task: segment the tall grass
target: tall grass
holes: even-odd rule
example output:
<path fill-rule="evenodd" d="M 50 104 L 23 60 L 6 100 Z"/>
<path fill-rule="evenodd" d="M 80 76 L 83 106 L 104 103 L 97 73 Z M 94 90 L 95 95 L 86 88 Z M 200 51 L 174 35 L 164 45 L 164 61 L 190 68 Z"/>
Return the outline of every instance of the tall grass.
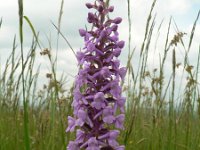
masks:
<path fill-rule="evenodd" d="M 196 150 L 200 149 L 200 101 L 199 80 L 200 46 L 196 48 L 198 58 L 194 64 L 191 64 L 189 56 L 193 42 L 200 13 L 198 13 L 191 32 L 186 34 L 180 31 L 172 17 L 169 19 L 168 26 L 165 36 L 163 49 L 159 49 L 162 55 L 154 57 L 159 57 L 158 68 L 149 69 L 148 62 L 151 49 L 152 43 L 152 39 L 156 32 L 156 43 L 160 38 L 159 36 L 164 22 L 162 21 L 156 30 L 156 16 L 154 12 L 154 8 L 156 4 L 156 0 L 154 0 L 150 8 L 150 12 L 147 18 L 143 41 L 141 45 L 132 49 L 132 26 L 130 0 L 127 0 L 129 31 L 128 52 L 127 65 L 128 72 L 126 81 L 122 84 L 124 92 L 127 96 L 125 130 L 121 131 L 119 142 L 126 145 L 126 150 Z M 23 1 L 19 0 L 19 22 L 20 48 L 17 47 L 16 35 L 13 40 L 13 47 L 11 53 L 6 62 L 4 67 L 0 66 L 0 150 L 27 150 L 31 149 L 40 150 L 56 150 L 54 149 L 64 150 L 70 139 L 74 138 L 74 134 L 65 134 L 65 129 L 67 126 L 66 117 L 72 114 L 71 105 L 73 97 L 73 85 L 69 91 L 65 89 L 66 78 L 63 74 L 60 79 L 57 75 L 57 55 L 53 56 L 51 45 L 44 47 L 40 44 L 38 35 L 28 17 L 23 15 Z M 43 57 L 47 57 L 50 63 L 50 70 L 46 75 L 48 82 L 42 87 L 38 86 L 40 71 L 40 66 L 35 66 L 36 53 L 36 49 L 41 49 L 40 53 Z M 23 51 L 23 34 L 23 22 L 28 23 L 33 33 L 33 38 L 29 52 L 25 55 Z M 61 31 L 61 21 L 62 17 L 64 0 L 62 0 L 59 14 L 58 25 L 52 24 L 58 32 L 58 40 L 61 35 L 73 52 L 75 53 L 72 47 Z M 181 61 L 177 59 L 178 47 L 184 50 L 184 56 Z M 138 66 L 133 65 L 133 60 L 136 56 L 136 51 L 139 51 Z M 175 26 L 177 31 L 171 39 L 170 33 L 174 31 L 172 26 Z M 166 68 L 167 60 L 171 59 L 171 68 Z M 181 77 L 177 73 L 182 67 L 182 73 Z M 183 38 L 186 36 L 190 37 L 188 41 Z M 1 18 L 0 23 L 0 29 L 3 24 Z M 60 44 L 57 40 L 57 50 Z M 20 49 L 20 54 L 16 51 Z M 182 81 L 186 81 L 185 85 Z"/>
<path fill-rule="evenodd" d="M 22 92 L 23 102 L 24 114 L 23 119 L 24 117 L 24 138 L 26 150 L 30 150 L 30 146 L 29 131 L 29 127 L 28 110 L 28 100 L 26 99 L 25 84 L 25 77 L 24 72 L 25 68 L 24 64 L 24 60 L 23 43 L 23 0 L 18 0 L 19 10 L 19 29 L 20 41 L 21 57 L 21 67 L 22 83 Z"/>

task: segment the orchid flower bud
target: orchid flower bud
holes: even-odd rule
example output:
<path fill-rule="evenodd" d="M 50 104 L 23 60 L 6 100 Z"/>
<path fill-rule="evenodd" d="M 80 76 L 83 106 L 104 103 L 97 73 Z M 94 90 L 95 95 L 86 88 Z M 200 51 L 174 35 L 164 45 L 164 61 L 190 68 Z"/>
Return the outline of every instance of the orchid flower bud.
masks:
<path fill-rule="evenodd" d="M 113 22 L 113 23 L 118 24 L 120 24 L 122 22 L 122 18 L 118 17 L 114 19 Z"/>
<path fill-rule="evenodd" d="M 89 9 L 93 8 L 93 5 L 90 3 L 86 3 L 86 7 Z"/>

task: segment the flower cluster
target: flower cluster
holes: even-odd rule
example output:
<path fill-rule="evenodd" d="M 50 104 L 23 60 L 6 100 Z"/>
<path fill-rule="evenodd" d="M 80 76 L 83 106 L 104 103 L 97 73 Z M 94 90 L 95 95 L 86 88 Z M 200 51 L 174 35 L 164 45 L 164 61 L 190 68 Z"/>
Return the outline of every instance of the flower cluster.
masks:
<path fill-rule="evenodd" d="M 74 94 L 74 99 L 72 105 L 74 109 L 74 117 L 68 116 L 68 125 L 67 132 L 73 132 L 76 127 L 80 127 L 76 131 L 76 138 L 74 141 L 70 141 L 67 148 L 69 150 L 79 150 L 83 149 L 90 150 L 124 150 L 124 146 L 120 146 L 116 139 L 120 133 L 119 129 L 124 129 L 123 124 L 125 118 L 124 111 L 125 98 L 122 95 L 122 90 L 120 86 L 120 81 L 124 80 L 126 70 L 125 66 L 120 68 L 120 61 L 116 58 L 121 54 L 121 50 L 124 46 L 124 41 L 120 41 L 118 38 L 118 25 L 123 20 L 119 17 L 112 19 L 108 18 L 108 13 L 113 12 L 114 8 L 113 6 L 107 6 L 103 0 L 96 0 L 94 4 L 86 3 L 87 8 L 96 10 L 95 14 L 89 11 L 87 20 L 92 25 L 92 29 L 89 31 L 85 29 L 79 29 L 80 36 L 84 38 L 84 42 L 85 44 L 83 50 L 77 52 L 77 59 L 80 67 L 78 75 L 76 76 Z M 114 130 L 111 130 L 111 126 L 112 127 L 118 128 Z"/>

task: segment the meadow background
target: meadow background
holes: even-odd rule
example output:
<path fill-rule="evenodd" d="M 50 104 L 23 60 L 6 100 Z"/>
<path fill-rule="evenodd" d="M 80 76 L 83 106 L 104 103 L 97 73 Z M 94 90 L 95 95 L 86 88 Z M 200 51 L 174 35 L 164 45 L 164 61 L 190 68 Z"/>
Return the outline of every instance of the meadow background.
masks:
<path fill-rule="evenodd" d="M 196 0 L 153 0 L 155 1 L 143 0 L 139 1 L 133 0 L 110 0 L 110 5 L 115 5 L 115 12 L 109 17 L 120 16 L 123 18 L 123 22 L 120 26 L 120 39 L 126 40 L 126 46 L 123 51 L 120 58 L 122 66 L 127 66 L 128 70 L 126 80 L 122 83 L 123 89 L 123 94 L 127 96 L 126 111 L 125 130 L 121 131 L 121 135 L 118 139 L 120 143 L 125 145 L 127 150 L 200 150 L 200 95 L 199 86 L 200 36 L 200 30 L 199 17 L 200 1 Z M 83 44 L 83 40 L 78 34 L 78 29 L 87 26 L 86 19 L 88 11 L 85 7 L 85 2 L 92 2 L 92 0 L 85 1 L 71 0 L 62 0 L 58 1 L 52 0 L 34 0 L 27 1 L 7 0 L 0 5 L 0 102 L 0 150 L 46 150 L 65 149 L 70 139 L 74 139 L 74 134 L 66 134 L 65 130 L 67 126 L 67 116 L 72 114 L 71 104 L 73 99 L 73 84 L 74 78 L 78 70 L 77 63 L 73 51 L 79 50 Z"/>

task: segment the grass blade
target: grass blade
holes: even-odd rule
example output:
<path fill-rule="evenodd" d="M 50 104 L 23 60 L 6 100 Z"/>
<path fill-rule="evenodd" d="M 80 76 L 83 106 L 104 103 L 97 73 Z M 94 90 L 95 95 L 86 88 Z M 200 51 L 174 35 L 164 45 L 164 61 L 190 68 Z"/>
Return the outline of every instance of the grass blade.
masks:
<path fill-rule="evenodd" d="M 23 0 L 18 0 L 19 10 L 19 28 L 20 42 L 21 52 L 22 66 L 21 64 L 22 70 L 21 72 L 22 76 L 22 86 L 23 90 L 22 92 L 23 96 L 23 100 L 24 116 L 24 135 L 25 133 L 24 137 L 25 145 L 26 150 L 30 150 L 30 145 L 29 132 L 29 128 L 28 111 L 28 102 L 26 100 L 25 91 L 25 87 L 24 70 L 25 70 L 24 65 L 24 61 L 23 44 Z"/>

